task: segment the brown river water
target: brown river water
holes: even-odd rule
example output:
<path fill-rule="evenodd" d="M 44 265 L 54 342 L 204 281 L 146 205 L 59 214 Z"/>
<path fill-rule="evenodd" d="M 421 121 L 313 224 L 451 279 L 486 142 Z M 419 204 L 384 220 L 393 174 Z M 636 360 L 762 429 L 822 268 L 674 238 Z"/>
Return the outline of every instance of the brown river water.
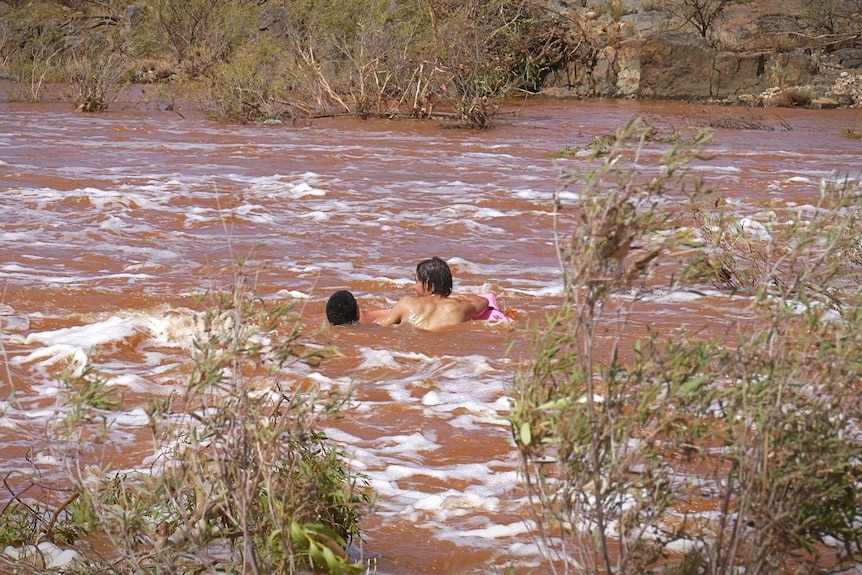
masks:
<path fill-rule="evenodd" d="M 443 333 L 425 333 L 404 325 L 388 328 L 366 325 L 333 329 L 328 336 L 344 354 L 300 375 L 337 387 L 357 383 L 356 407 L 348 419 L 326 431 L 349 452 L 354 469 L 368 475 L 379 497 L 363 522 L 364 550 L 378 557 L 378 573 L 395 575 L 491 573 L 513 564 L 542 573 L 507 422 L 509 387 L 527 352 L 527 330 L 559 306 L 563 287 L 552 235 L 552 201 L 561 169 L 582 167 L 583 159 L 554 159 L 558 151 L 585 146 L 641 115 L 664 131 L 733 114 L 756 119 L 772 130 L 716 129 L 708 149 L 715 157 L 694 170 L 744 216 L 756 222 L 771 206 L 815 203 L 821 179 L 861 172 L 862 142 L 841 136 L 843 127 L 862 127 L 862 111 L 745 110 L 673 103 L 540 101 L 504 109 L 493 130 L 481 132 L 446 129 L 436 122 L 328 119 L 300 125 L 232 126 L 133 103 L 118 103 L 104 115 L 81 115 L 65 104 L 0 104 L 0 316 L 4 367 L 0 373 L 0 473 L 21 483 L 30 475 L 49 479 L 58 470 L 40 438 L 54 411 L 60 370 L 88 359 L 124 394 L 125 402 L 112 424 L 115 469 L 139 468 L 154 451 L 146 432 L 145 402 L 180 389 L 190 368 L 191 314 L 200 310 L 191 294 L 231 285 L 233 256 L 253 252 L 252 263 L 264 263 L 256 289 L 263 299 L 296 300 L 310 332 L 322 324 L 326 298 L 337 289 L 350 288 L 367 309 L 388 307 L 412 289 L 414 264 L 435 254 L 447 260 L 455 272 L 455 292 L 493 292 L 518 318 L 512 326 L 475 321 Z M 719 293 L 654 299 L 645 315 L 633 318 L 630 336 L 635 339 L 646 324 L 655 329 L 725 324 L 734 318 Z M 653 143 L 647 155 L 653 159 L 668 146 Z M 566 188 L 561 201 L 572 202 L 577 189 Z"/>

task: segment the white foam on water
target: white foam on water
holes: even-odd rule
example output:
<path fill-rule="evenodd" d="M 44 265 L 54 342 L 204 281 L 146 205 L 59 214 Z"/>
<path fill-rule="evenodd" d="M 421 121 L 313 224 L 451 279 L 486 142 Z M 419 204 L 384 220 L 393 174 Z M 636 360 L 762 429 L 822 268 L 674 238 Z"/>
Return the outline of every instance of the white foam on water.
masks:
<path fill-rule="evenodd" d="M 380 367 L 389 367 L 396 368 L 400 365 L 392 352 L 388 350 L 380 349 L 372 349 L 364 348 L 360 350 L 363 356 L 363 360 L 358 367 L 357 370 L 367 370 Z"/>
<path fill-rule="evenodd" d="M 489 404 L 474 399 L 475 396 L 468 393 L 451 393 L 447 394 L 440 394 L 436 396 L 437 403 L 427 405 L 423 396 L 423 404 L 429 407 L 429 412 L 434 412 L 438 414 L 455 412 L 456 411 L 465 411 L 474 416 L 484 419 L 491 420 L 495 419 L 497 415 L 497 411 L 487 405 Z"/>
<path fill-rule="evenodd" d="M 21 332 L 29 330 L 30 326 L 29 318 L 22 316 L 16 316 L 11 315 L 0 318 L 0 334 L 4 331 Z"/>
<path fill-rule="evenodd" d="M 485 539 L 496 539 L 507 538 L 531 532 L 531 526 L 525 522 L 520 521 L 509 524 L 500 524 L 490 525 L 484 528 L 468 530 L 452 531 L 444 534 L 443 538 L 478 537 Z"/>
<path fill-rule="evenodd" d="M 321 211 L 311 211 L 304 213 L 300 214 L 299 217 L 304 218 L 311 220 L 315 222 L 324 222 L 330 219 L 330 217 L 328 213 Z"/>
<path fill-rule="evenodd" d="M 490 474 L 491 472 L 488 466 L 484 464 L 474 463 L 465 463 L 439 468 L 431 468 L 401 465 L 403 464 L 390 465 L 386 468 L 385 473 L 386 477 L 395 481 L 406 478 L 417 476 L 425 476 L 440 480 L 452 479 L 465 480 L 477 480 Z"/>
<path fill-rule="evenodd" d="M 375 442 L 376 447 L 390 456 L 397 454 L 404 455 L 417 455 L 423 452 L 434 451 L 440 449 L 441 445 L 434 440 L 432 433 L 415 433 L 408 435 L 392 435 L 381 438 Z"/>
<path fill-rule="evenodd" d="M 168 372 L 181 370 L 182 363 L 168 359 L 166 350 L 173 349 L 188 358 L 197 328 L 195 314 L 189 310 L 164 308 L 147 312 L 140 311 L 94 319 L 91 323 L 53 330 L 10 335 L 11 341 L 31 350 L 10 358 L 10 364 L 34 370 L 40 375 L 41 382 L 32 387 L 45 397 L 58 394 L 58 374 L 62 367 L 70 365 L 72 377 L 80 376 L 87 365 L 93 363 L 105 378 L 107 385 L 146 394 L 165 395 L 173 390 L 173 376 Z M 112 360 L 111 355 L 114 350 L 128 346 L 134 338 L 137 352 L 146 360 L 143 365 L 134 366 Z M 166 378 L 169 383 L 168 388 L 161 384 Z"/>
<path fill-rule="evenodd" d="M 27 562 L 31 562 L 38 565 L 43 565 L 46 570 L 61 570 L 71 565 L 80 559 L 78 552 L 70 549 L 63 549 L 50 542 L 42 542 L 37 545 L 26 545 L 21 547 L 7 546 L 4 550 L 4 554 L 15 560 Z"/>
<path fill-rule="evenodd" d="M 162 309 L 153 313 L 133 312 L 123 315 L 113 315 L 101 320 L 97 319 L 92 323 L 72 327 L 29 334 L 24 340 L 25 345 L 42 344 L 48 346 L 63 345 L 85 349 L 93 349 L 127 339 L 136 334 L 143 332 L 150 336 L 150 342 L 154 345 L 170 345 L 185 348 L 189 347 L 189 339 L 196 331 L 195 314 L 190 310 L 172 309 Z"/>
<path fill-rule="evenodd" d="M 514 399 L 508 396 L 503 396 L 498 398 L 494 403 L 490 404 L 493 409 L 499 413 L 506 413 L 511 411 L 512 406 Z"/>
<path fill-rule="evenodd" d="M 117 387 L 143 394 L 152 392 L 154 386 L 147 380 L 135 374 L 128 373 L 119 375 L 120 376 L 111 377 L 106 381 L 106 385 L 110 387 Z"/>
<path fill-rule="evenodd" d="M 474 493 L 448 490 L 441 493 L 437 493 L 418 498 L 414 502 L 403 509 L 400 514 L 409 516 L 419 520 L 432 520 L 438 522 L 447 522 L 454 518 L 463 517 L 479 513 L 495 512 L 499 510 L 500 502 L 496 497 L 483 497 Z"/>
<path fill-rule="evenodd" d="M 357 369 L 361 370 L 380 367 L 402 367 L 407 364 L 415 364 L 426 365 L 432 362 L 433 358 L 425 354 L 417 352 L 405 352 L 393 351 L 386 349 L 376 349 L 364 347 L 359 349 L 364 359 Z"/>
<path fill-rule="evenodd" d="M 509 544 L 508 550 L 511 555 L 522 558 L 529 557 L 541 557 L 544 553 L 537 543 L 528 543 L 514 542 Z M 532 534 L 536 532 L 535 523 L 526 519 L 524 522 L 526 529 L 525 533 Z M 524 566 L 538 566 L 540 562 L 536 561 L 530 563 Z"/>
<path fill-rule="evenodd" d="M 326 191 L 324 190 L 314 188 L 306 182 L 303 182 L 294 186 L 291 191 L 291 198 L 297 199 L 310 196 L 315 197 L 322 197 L 326 195 Z"/>
<path fill-rule="evenodd" d="M 448 420 L 448 424 L 452 427 L 464 431 L 474 432 L 481 431 L 485 426 L 494 425 L 508 428 L 509 424 L 507 420 L 501 417 L 493 410 L 478 410 L 469 414 L 463 414 L 452 417 Z"/>
<path fill-rule="evenodd" d="M 482 426 L 480 425 L 481 421 L 472 414 L 460 414 L 462 415 L 455 416 L 448 420 L 448 424 L 452 427 L 467 432 L 479 432 Z M 448 412 L 453 410 L 444 410 Z M 487 417 L 484 421 L 488 421 Z"/>
<path fill-rule="evenodd" d="M 536 298 L 540 298 L 558 296 L 562 296 L 564 293 L 564 288 L 562 284 L 556 285 L 544 286 L 532 289 L 528 289 L 510 288 L 510 291 L 515 294 L 520 294 Z"/>
<path fill-rule="evenodd" d="M 434 406 L 443 404 L 444 400 L 441 398 L 440 394 L 435 391 L 430 391 L 423 395 L 421 399 L 421 403 L 426 406 Z"/>
<path fill-rule="evenodd" d="M 514 190 L 511 195 L 516 198 L 531 201 L 540 205 L 547 206 L 548 212 L 528 212 L 534 215 L 552 215 L 551 209 L 553 205 L 554 192 L 541 190 L 530 189 Z M 556 196 L 561 200 L 574 202 L 580 198 L 579 194 L 569 191 L 559 191 Z"/>
<path fill-rule="evenodd" d="M 448 379 L 463 382 L 472 378 L 477 378 L 495 370 L 494 369 L 486 356 L 476 355 L 469 355 L 456 358 L 450 358 L 454 364 L 442 375 Z"/>
<path fill-rule="evenodd" d="M 706 172 L 722 174 L 733 174 L 740 173 L 744 170 L 738 166 L 730 166 L 732 165 L 723 166 L 708 164 L 703 164 L 699 165 L 693 165 L 690 169 L 696 172 Z"/>
<path fill-rule="evenodd" d="M 722 294 L 716 290 L 705 290 L 701 292 L 687 291 L 667 291 L 657 290 L 652 293 L 637 296 L 646 301 L 651 301 L 667 303 L 689 302 L 696 301 L 709 296 L 720 296 Z"/>
<path fill-rule="evenodd" d="M 112 414 L 109 418 L 109 423 L 116 425 L 134 427 L 140 427 L 148 425 L 149 421 L 149 415 L 141 406 L 130 411 Z"/>
<path fill-rule="evenodd" d="M 310 265 L 302 267 L 289 267 L 288 269 L 299 274 L 314 274 L 320 271 L 320 266 L 316 265 Z"/>
<path fill-rule="evenodd" d="M 287 290 L 283 289 L 276 292 L 275 297 L 283 299 L 295 299 L 299 300 L 310 299 L 314 297 L 310 294 L 302 291 L 292 290 Z"/>

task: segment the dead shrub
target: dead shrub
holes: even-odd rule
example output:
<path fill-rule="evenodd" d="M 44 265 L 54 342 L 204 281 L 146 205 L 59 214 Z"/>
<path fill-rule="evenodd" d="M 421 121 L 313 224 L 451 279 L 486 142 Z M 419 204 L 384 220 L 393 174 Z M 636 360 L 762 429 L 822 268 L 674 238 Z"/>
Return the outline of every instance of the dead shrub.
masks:
<path fill-rule="evenodd" d="M 167 47 L 183 75 L 192 80 L 202 78 L 215 67 L 230 60 L 239 46 L 249 40 L 257 30 L 257 12 L 250 3 L 239 0 L 230 0 L 215 2 L 208 0 L 156 0 L 153 4 L 153 14 L 149 16 L 158 32 L 159 44 Z"/>
<path fill-rule="evenodd" d="M 804 9 L 802 17 L 804 24 L 815 34 L 839 35 L 848 33 L 856 36 L 856 44 L 859 44 L 858 32 L 859 28 L 858 16 L 862 13 L 862 0 L 810 0 L 804 3 Z"/>
<path fill-rule="evenodd" d="M 743 4 L 752 0 L 663 0 L 662 5 L 663 9 L 684 25 L 694 28 L 701 37 L 712 43 L 718 22 L 722 19 L 729 6 L 736 4 Z"/>
<path fill-rule="evenodd" d="M 10 99 L 31 102 L 41 101 L 46 84 L 58 81 L 59 63 L 66 48 L 65 36 L 59 20 L 49 18 L 41 21 L 37 21 L 37 15 L 24 11 L 15 12 L 15 25 L 8 20 L 4 31 L 6 38 L 4 48 L 4 58 L 9 74 L 16 83 L 9 95 Z"/>
<path fill-rule="evenodd" d="M 774 96 L 770 101 L 771 104 L 778 107 L 806 107 L 810 105 L 814 97 L 813 89 L 809 86 L 795 86 L 782 89 L 776 96 Z"/>
<path fill-rule="evenodd" d="M 129 83 L 128 62 L 122 53 L 110 50 L 101 51 L 97 57 L 81 57 L 73 54 L 70 61 L 65 65 L 62 73 L 65 79 L 66 97 L 77 111 L 91 113 L 107 111 L 110 105 L 119 97 L 122 88 Z"/>
<path fill-rule="evenodd" d="M 771 131 L 775 128 L 762 118 L 751 111 L 742 110 L 733 112 L 710 112 L 698 115 L 693 115 L 686 118 L 690 126 L 700 128 L 713 128 L 743 130 L 750 130 Z"/>

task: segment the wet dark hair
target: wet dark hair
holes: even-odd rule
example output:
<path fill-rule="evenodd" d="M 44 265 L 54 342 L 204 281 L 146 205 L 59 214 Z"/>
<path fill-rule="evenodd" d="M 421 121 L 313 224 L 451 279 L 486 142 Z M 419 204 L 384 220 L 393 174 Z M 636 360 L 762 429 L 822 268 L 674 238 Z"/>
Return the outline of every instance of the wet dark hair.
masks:
<path fill-rule="evenodd" d="M 441 295 L 445 297 L 449 296 L 452 291 L 453 283 L 451 271 L 447 263 L 438 257 L 434 257 L 422 261 L 417 265 L 416 272 L 416 278 L 433 294 Z"/>
<path fill-rule="evenodd" d="M 326 312 L 327 320 L 333 325 L 339 325 L 357 323 L 359 320 L 359 308 L 355 298 L 352 293 L 346 290 L 340 290 L 331 295 L 326 306 Z"/>

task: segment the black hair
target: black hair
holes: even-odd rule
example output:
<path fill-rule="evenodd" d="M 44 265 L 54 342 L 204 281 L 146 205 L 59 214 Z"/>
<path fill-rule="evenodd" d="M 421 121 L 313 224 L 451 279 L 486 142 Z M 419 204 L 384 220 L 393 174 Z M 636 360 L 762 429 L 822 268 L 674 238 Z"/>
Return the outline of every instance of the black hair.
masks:
<path fill-rule="evenodd" d="M 438 257 L 434 257 L 422 261 L 417 265 L 416 272 L 416 278 L 433 294 L 441 295 L 445 297 L 449 296 L 452 292 L 453 282 L 451 271 L 447 263 Z"/>
<path fill-rule="evenodd" d="M 352 293 L 346 290 L 340 290 L 331 295 L 326 306 L 326 310 L 327 320 L 333 325 L 339 325 L 357 323 L 359 320 L 359 308 L 355 298 Z"/>

